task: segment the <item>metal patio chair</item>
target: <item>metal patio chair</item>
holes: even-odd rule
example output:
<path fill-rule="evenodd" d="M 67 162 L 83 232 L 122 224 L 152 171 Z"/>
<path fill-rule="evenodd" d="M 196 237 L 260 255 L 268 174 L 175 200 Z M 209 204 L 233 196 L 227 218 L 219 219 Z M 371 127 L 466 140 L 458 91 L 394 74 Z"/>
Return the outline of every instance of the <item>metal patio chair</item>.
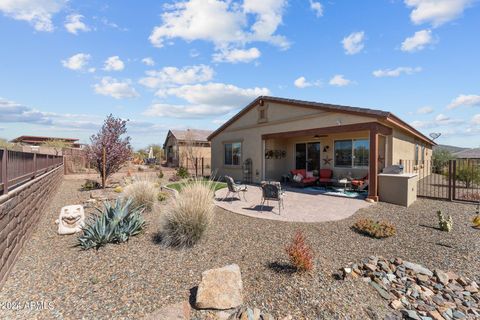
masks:
<path fill-rule="evenodd" d="M 268 206 L 268 201 L 272 200 L 273 201 L 278 201 L 279 211 L 279 216 L 281 213 L 281 208 L 284 208 L 283 198 L 284 192 L 281 188 L 281 186 L 279 182 L 271 182 L 267 183 L 263 183 L 261 186 L 262 190 L 262 198 L 261 209 L 263 212 L 263 208 L 266 201 Z"/>
<path fill-rule="evenodd" d="M 226 195 L 222 201 L 225 201 L 230 195 L 235 196 L 240 200 L 241 200 L 240 193 L 244 194 L 243 195 L 243 200 L 247 201 L 245 194 L 247 191 L 247 185 L 243 185 L 237 184 L 234 182 L 233 178 L 229 176 L 225 176 L 226 184 L 227 182 L 228 191 Z"/>

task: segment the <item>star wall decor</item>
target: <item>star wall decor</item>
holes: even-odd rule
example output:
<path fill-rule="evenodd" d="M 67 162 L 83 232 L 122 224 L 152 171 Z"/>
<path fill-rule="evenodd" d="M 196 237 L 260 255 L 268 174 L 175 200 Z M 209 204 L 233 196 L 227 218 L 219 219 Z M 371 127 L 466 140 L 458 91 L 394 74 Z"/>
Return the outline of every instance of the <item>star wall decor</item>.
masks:
<path fill-rule="evenodd" d="M 332 160 L 334 159 L 332 159 L 327 156 L 327 157 L 323 159 L 325 165 L 328 165 L 326 164 L 330 165 Z"/>

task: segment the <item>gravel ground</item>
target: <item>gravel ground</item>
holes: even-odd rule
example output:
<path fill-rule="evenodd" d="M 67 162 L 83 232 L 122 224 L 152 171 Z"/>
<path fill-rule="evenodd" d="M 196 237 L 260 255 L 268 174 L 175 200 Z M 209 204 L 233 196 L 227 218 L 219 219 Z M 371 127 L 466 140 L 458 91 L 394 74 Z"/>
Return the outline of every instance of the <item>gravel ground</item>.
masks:
<path fill-rule="evenodd" d="M 43 302 L 53 307 L 41 310 L 0 310 L 0 319 L 81 319 L 137 319 L 166 305 L 188 299 L 192 288 L 199 284 L 201 271 L 237 262 L 241 269 L 247 306 L 260 308 L 276 316 L 292 315 L 294 319 L 369 319 L 366 312 L 368 308 L 382 318 L 389 310 L 387 304 L 367 285 L 359 280 L 336 281 L 332 274 L 347 263 L 372 255 L 382 255 L 386 257 L 398 257 L 433 268 L 450 270 L 479 282 L 480 254 L 479 231 L 469 227 L 475 208 L 470 205 L 421 199 L 408 209 L 382 203 L 363 209 L 348 219 L 334 222 L 308 224 L 273 221 L 246 217 L 217 209 L 214 223 L 203 241 L 193 248 L 179 251 L 160 247 L 154 240 L 159 218 L 152 213 L 145 214 L 148 225 L 147 232 L 130 240 L 127 244 L 108 246 L 99 250 L 81 251 L 73 246 L 76 236 L 57 236 L 54 222 L 61 206 L 83 202 L 90 194 L 77 191 L 84 180 L 64 180 L 60 189 L 28 242 L 0 294 L 3 309 L 6 303 Z M 305 275 L 290 274 L 284 249 L 297 229 L 303 230 L 315 252 L 316 268 L 312 273 Z M 397 237 L 381 240 L 371 239 L 351 231 L 350 226 L 361 216 L 388 220 L 397 226 Z M 455 223 L 451 234 L 436 230 L 438 208 L 452 215 Z"/>

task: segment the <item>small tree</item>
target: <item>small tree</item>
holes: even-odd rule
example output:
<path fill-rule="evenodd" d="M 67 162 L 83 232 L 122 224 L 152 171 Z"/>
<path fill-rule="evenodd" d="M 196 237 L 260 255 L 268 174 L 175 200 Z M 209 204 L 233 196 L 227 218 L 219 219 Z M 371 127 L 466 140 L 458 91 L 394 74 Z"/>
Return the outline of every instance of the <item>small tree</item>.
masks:
<path fill-rule="evenodd" d="M 432 156 L 433 165 L 433 169 L 435 173 L 441 173 L 444 168 L 448 166 L 449 161 L 455 159 L 451 152 L 445 149 L 437 149 L 433 151 Z"/>
<path fill-rule="evenodd" d="M 0 139 L 0 149 L 10 149 L 14 147 L 14 144 L 9 142 L 8 141 L 8 140 L 1 138 Z"/>
<path fill-rule="evenodd" d="M 132 149 L 130 145 L 130 136 L 121 137 L 127 133 L 126 125 L 128 120 L 116 119 L 111 113 L 105 120 L 103 125 L 97 134 L 90 136 L 91 144 L 87 148 L 87 157 L 89 161 L 93 163 L 95 167 L 102 177 L 102 186 L 105 187 L 107 178 L 112 174 L 120 170 L 120 169 L 130 158 L 132 153 Z M 105 163 L 103 163 L 104 151 L 105 149 Z M 105 167 L 105 174 L 103 175 L 104 165 Z"/>
<path fill-rule="evenodd" d="M 473 184 L 480 184 L 480 167 L 477 165 L 469 166 L 465 164 L 465 165 L 462 166 L 456 169 L 456 179 L 465 183 L 466 188 L 470 188 Z"/>
<path fill-rule="evenodd" d="M 61 150 L 62 151 L 65 148 L 70 148 L 72 147 L 72 143 L 69 142 L 61 139 L 50 139 L 42 143 L 42 146 L 52 148 L 55 150 L 56 154 L 57 156 Z"/>
<path fill-rule="evenodd" d="M 201 144 L 197 141 L 194 133 L 189 129 L 188 129 L 186 134 L 185 135 L 184 144 L 185 142 L 184 147 L 182 151 L 182 154 L 180 155 L 182 160 L 185 159 L 193 165 L 195 170 L 197 171 L 197 166 L 196 159 L 201 157 L 202 153 L 201 148 Z M 182 163 L 181 166 L 187 166 Z"/>

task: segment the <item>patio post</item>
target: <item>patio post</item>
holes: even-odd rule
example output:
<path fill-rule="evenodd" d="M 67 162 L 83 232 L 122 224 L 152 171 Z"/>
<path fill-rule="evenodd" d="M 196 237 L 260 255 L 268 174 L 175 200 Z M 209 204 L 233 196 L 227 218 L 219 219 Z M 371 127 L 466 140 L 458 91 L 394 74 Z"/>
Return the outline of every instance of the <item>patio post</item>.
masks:
<path fill-rule="evenodd" d="M 368 194 L 368 198 L 376 202 L 379 200 L 378 193 L 378 154 L 379 156 L 378 145 L 379 135 L 377 129 L 374 127 L 370 129 L 370 144 L 369 167 L 369 179 Z"/>

